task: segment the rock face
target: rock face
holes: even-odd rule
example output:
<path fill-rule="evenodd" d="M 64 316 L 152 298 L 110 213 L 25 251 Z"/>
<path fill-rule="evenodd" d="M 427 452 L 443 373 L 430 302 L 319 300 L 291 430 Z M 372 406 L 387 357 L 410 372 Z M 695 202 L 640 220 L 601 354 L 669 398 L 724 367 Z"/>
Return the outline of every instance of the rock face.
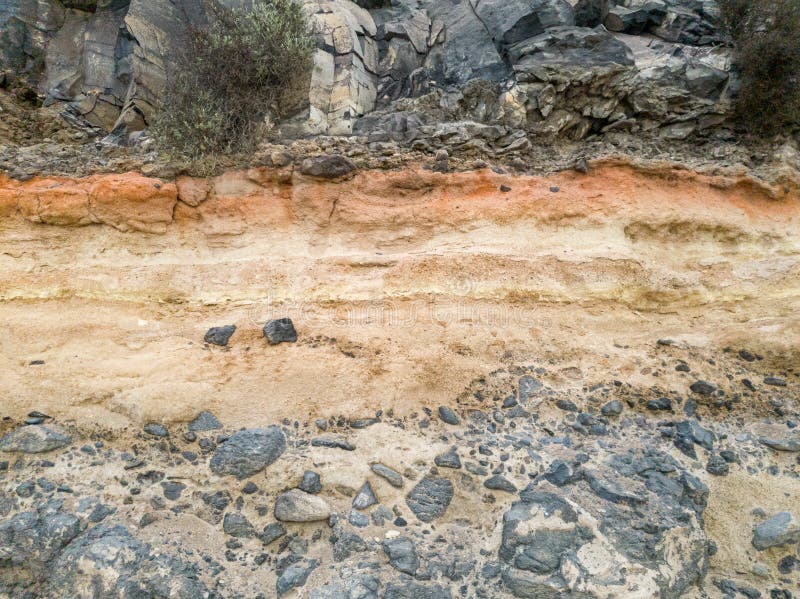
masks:
<path fill-rule="evenodd" d="M 504 564 L 502 579 L 505 586 L 514 596 L 523 598 L 545 596 L 598 596 L 609 592 L 629 597 L 641 592 L 648 596 L 659 596 L 659 589 L 669 589 L 663 597 L 678 597 L 705 574 L 707 566 L 707 541 L 701 523 L 709 489 L 681 468 L 667 453 L 637 452 L 612 455 L 602 470 L 578 470 L 577 475 L 558 481 L 559 486 L 547 483 L 529 486 L 504 515 L 499 556 Z M 669 564 L 670 568 L 660 568 L 658 564 Z M 650 523 L 639 527 L 638 521 Z"/>
<path fill-rule="evenodd" d="M 29 582 L 43 577 L 45 581 L 41 596 L 77 597 L 82 596 L 121 596 L 172 597 L 183 599 L 208 596 L 209 591 L 199 579 L 195 570 L 172 556 L 165 554 L 155 555 L 149 546 L 133 536 L 123 526 L 100 524 L 85 530 L 81 521 L 75 514 L 61 510 L 59 501 L 51 501 L 36 511 L 21 512 L 0 524 L 0 569 L 3 588 L 13 594 L 16 587 L 22 597 Z"/>
<path fill-rule="evenodd" d="M 309 110 L 286 131 L 335 134 L 367 131 L 379 137 L 416 130 L 426 120 L 473 121 L 547 135 L 566 135 L 579 139 L 597 131 L 657 131 L 666 138 L 678 138 L 719 125 L 726 115 L 730 84 L 730 63 L 727 51 L 719 45 L 718 10 L 712 1 L 676 0 L 644 2 L 568 2 L 564 0 L 467 0 L 457 3 L 434 0 L 400 0 L 390 3 L 337 0 L 303 0 L 303 8 L 317 41 L 309 95 Z M 37 82 L 49 101 L 63 103 L 69 117 L 118 134 L 145 129 L 162 94 L 167 66 L 188 26 L 201 25 L 208 19 L 199 0 L 116 0 L 108 2 L 73 2 L 66 6 L 58 0 L 21 0 L 0 4 L 0 62 Z M 373 121 L 359 122 L 378 106 L 384 119 L 376 132 Z M 223 0 L 229 7 L 243 4 L 235 0 Z M 401 107 L 393 102 L 408 99 Z"/>
<path fill-rule="evenodd" d="M 0 451 L 33 454 L 47 452 L 62 448 L 70 444 L 72 440 L 70 436 L 55 428 L 43 425 L 31 425 L 21 427 L 12 432 L 5 435 L 0 441 Z"/>
<path fill-rule="evenodd" d="M 210 462 L 210 467 L 213 472 L 224 475 L 232 475 L 241 480 L 254 475 L 277 460 L 285 450 L 286 444 L 283 432 L 277 427 L 272 427 L 265 429 L 251 429 L 236 432 L 216 450 Z"/>

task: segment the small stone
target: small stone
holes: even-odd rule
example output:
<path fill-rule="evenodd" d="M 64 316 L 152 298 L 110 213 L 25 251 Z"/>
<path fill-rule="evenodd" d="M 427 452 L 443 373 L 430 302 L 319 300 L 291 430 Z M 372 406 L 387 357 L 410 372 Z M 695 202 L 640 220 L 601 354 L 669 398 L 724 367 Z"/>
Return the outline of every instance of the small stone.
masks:
<path fill-rule="evenodd" d="M 207 343 L 219 346 L 227 346 L 230 339 L 236 330 L 236 325 L 228 325 L 224 326 L 210 328 L 204 336 L 204 341 Z"/>
<path fill-rule="evenodd" d="M 328 519 L 331 513 L 330 507 L 325 500 L 318 496 L 307 493 L 298 489 L 293 489 L 279 495 L 276 500 L 274 511 L 275 516 L 277 520 L 285 522 L 310 522 L 324 520 Z"/>
<path fill-rule="evenodd" d="M 574 166 L 574 170 L 583 174 L 587 174 L 589 171 L 589 165 L 585 159 L 581 158 L 576 162 Z"/>
<path fill-rule="evenodd" d="M 772 376 L 764 377 L 764 384 L 771 386 L 786 387 L 787 383 L 786 383 L 785 379 L 777 377 Z"/>
<path fill-rule="evenodd" d="M 602 406 L 601 411 L 602 416 L 618 416 L 622 413 L 623 407 L 622 402 L 618 400 L 614 400 L 609 402 Z"/>
<path fill-rule="evenodd" d="M 500 191 L 504 193 L 507 193 L 511 191 L 512 189 L 512 188 L 504 184 L 500 186 Z"/>
<path fill-rule="evenodd" d="M 739 356 L 744 360 L 748 362 L 753 362 L 756 360 L 756 356 L 749 351 L 745 349 L 743 349 L 739 351 Z"/>
<path fill-rule="evenodd" d="M 319 474 L 309 470 L 304 472 L 302 480 L 298 488 L 307 493 L 314 494 L 320 493 L 322 489 L 321 480 Z"/>
<path fill-rule="evenodd" d="M 391 566 L 397 570 L 411 576 L 415 576 L 419 565 L 419 558 L 414 543 L 408 537 L 398 537 L 390 539 L 383 540 L 382 546 L 383 550 L 387 557 Z"/>
<path fill-rule="evenodd" d="M 369 524 L 369 517 L 365 514 L 353 509 L 349 512 L 348 522 L 353 526 L 360 528 L 366 528 Z"/>
<path fill-rule="evenodd" d="M 215 430 L 219 430 L 223 428 L 221 423 L 210 411 L 202 411 L 188 424 L 188 430 L 194 433 Z"/>
<path fill-rule="evenodd" d="M 647 401 L 647 408 L 652 411 L 668 411 L 672 409 L 672 403 L 670 399 L 665 397 L 655 399 Z"/>
<path fill-rule="evenodd" d="M 710 456 L 705 469 L 711 474 L 717 476 L 726 476 L 729 472 L 729 463 L 720 455 L 714 455 Z"/>
<path fill-rule="evenodd" d="M 157 437 L 164 438 L 169 437 L 169 432 L 167 428 L 163 425 L 155 423 L 149 423 L 144 426 L 144 432 L 150 435 Z"/>
<path fill-rule="evenodd" d="M 550 192 L 554 193 L 558 193 L 560 190 L 561 189 L 557 186 L 551 186 L 550 188 Z"/>
<path fill-rule="evenodd" d="M 526 375 L 519 378 L 518 389 L 518 400 L 520 404 L 525 404 L 541 390 L 543 386 L 539 379 Z"/>
<path fill-rule="evenodd" d="M 690 388 L 691 391 L 697 394 L 707 396 L 711 395 L 716 389 L 716 387 L 706 381 L 698 380 L 691 385 Z"/>
<path fill-rule="evenodd" d="M 388 467 L 379 463 L 371 465 L 371 470 L 377 475 L 388 481 L 390 485 L 396 488 L 401 488 L 403 485 L 403 477 L 399 473 Z"/>
<path fill-rule="evenodd" d="M 179 482 L 173 481 L 166 481 L 161 483 L 163 491 L 164 497 L 170 500 L 174 501 L 179 499 L 183 491 L 187 486 Z"/>
<path fill-rule="evenodd" d="M 279 522 L 275 522 L 265 526 L 261 535 L 260 536 L 261 541 L 265 546 L 270 544 L 286 534 L 286 528 Z"/>
<path fill-rule="evenodd" d="M 297 341 L 297 335 L 291 319 L 287 318 L 268 321 L 263 328 L 263 334 L 271 346 L 284 342 L 288 342 L 292 343 Z"/>
<path fill-rule="evenodd" d="M 512 493 L 516 493 L 517 487 L 502 475 L 496 475 L 484 481 L 484 487 L 493 490 L 497 490 Z"/>
<path fill-rule="evenodd" d="M 362 510 L 378 503 L 378 501 L 369 482 L 366 481 L 355 497 L 352 503 L 353 508 Z"/>
<path fill-rule="evenodd" d="M 569 464 L 562 460 L 555 460 L 550 466 L 543 476 L 547 481 L 556 486 L 561 487 L 567 484 L 574 482 L 576 477 L 572 468 Z"/>
<path fill-rule="evenodd" d="M 796 543 L 800 540 L 800 527 L 791 513 L 783 511 L 776 514 L 756 527 L 752 541 L 752 545 L 759 550 L 764 550 L 773 547 Z"/>
<path fill-rule="evenodd" d="M 311 440 L 311 445 L 317 447 L 323 447 L 337 449 L 341 449 L 347 451 L 353 451 L 356 449 L 355 445 L 344 439 L 333 437 L 320 437 Z"/>
<path fill-rule="evenodd" d="M 155 513 L 149 512 L 142 515 L 139 522 L 139 528 L 144 528 L 149 525 L 157 521 L 160 517 Z"/>
<path fill-rule="evenodd" d="M 243 488 L 242 491 L 243 494 L 250 495 L 256 493 L 258 490 L 258 486 L 254 483 L 252 481 L 248 481 Z"/>
<path fill-rule="evenodd" d="M 281 573 L 276 582 L 276 589 L 279 597 L 294 589 L 304 586 L 310 574 L 320 563 L 316 560 L 300 564 L 293 564 L 289 566 Z"/>
<path fill-rule="evenodd" d="M 440 406 L 438 409 L 439 416 L 442 421 L 448 424 L 452 425 L 456 425 L 460 424 L 460 420 L 453 410 L 446 406 Z"/>
<path fill-rule="evenodd" d="M 459 456 L 456 447 L 452 446 L 448 451 L 435 457 L 434 462 L 439 467 L 457 469 L 461 468 L 462 464 Z"/>
<path fill-rule="evenodd" d="M 237 513 L 226 513 L 223 522 L 223 531 L 229 535 L 238 538 L 250 538 L 256 536 L 256 531 L 248 519 L 241 514 Z"/>

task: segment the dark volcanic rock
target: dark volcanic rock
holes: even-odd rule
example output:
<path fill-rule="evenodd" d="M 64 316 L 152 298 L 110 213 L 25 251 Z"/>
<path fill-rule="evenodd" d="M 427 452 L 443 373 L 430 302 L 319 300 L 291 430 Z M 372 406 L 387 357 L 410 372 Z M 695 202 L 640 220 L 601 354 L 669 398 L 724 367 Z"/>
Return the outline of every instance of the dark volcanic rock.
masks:
<path fill-rule="evenodd" d="M 207 343 L 219 346 L 227 346 L 230 339 L 236 330 L 236 325 L 228 325 L 224 326 L 210 328 L 204 336 L 204 341 Z"/>
<path fill-rule="evenodd" d="M 241 514 L 237 513 L 228 513 L 224 515 L 223 525 L 223 529 L 225 533 L 234 537 L 250 538 L 256 536 L 256 532 L 253 526 L 248 519 Z"/>
<path fill-rule="evenodd" d="M 449 479 L 428 477 L 420 481 L 406 497 L 406 503 L 413 513 L 423 522 L 431 522 L 444 514 L 453 498 L 454 490 L 452 483 Z"/>
<path fill-rule="evenodd" d="M 72 442 L 72 438 L 67 434 L 56 428 L 43 425 L 32 425 L 21 427 L 5 435 L 0 441 L 0 451 L 32 454 L 48 452 L 65 447 Z"/>
<path fill-rule="evenodd" d="M 308 470 L 304 472 L 302 480 L 298 488 L 305 492 L 312 494 L 317 494 L 321 492 L 322 486 L 319 474 Z"/>
<path fill-rule="evenodd" d="M 334 179 L 346 176 L 356 170 L 355 164 L 346 157 L 338 155 L 326 155 L 307 158 L 301 164 L 300 172 L 305 175 L 310 176 L 327 179 Z"/>
<path fill-rule="evenodd" d="M 448 424 L 453 425 L 458 425 L 460 422 L 460 420 L 453 410 L 446 406 L 440 406 L 438 409 L 439 416 L 442 421 Z"/>
<path fill-rule="evenodd" d="M 224 443 L 218 447 L 211 459 L 210 464 L 211 470 L 218 474 L 227 474 L 235 476 L 240 480 L 254 475 L 277 460 L 285 450 L 286 444 L 284 435 L 278 427 L 271 427 L 267 429 L 250 429 L 236 432 Z"/>
<path fill-rule="evenodd" d="M 366 481 L 353 500 L 352 507 L 356 509 L 362 510 L 378 503 L 378 501 L 369 482 Z"/>
<path fill-rule="evenodd" d="M 513 483 L 512 483 L 502 475 L 495 475 L 484 481 L 484 487 L 493 490 L 498 490 L 510 493 L 516 493 L 517 489 Z"/>
<path fill-rule="evenodd" d="M 308 577 L 319 564 L 319 560 L 312 560 L 297 564 L 293 564 L 286 568 L 279 576 L 276 582 L 276 589 L 279 597 L 296 588 L 299 588 L 305 585 Z"/>
<path fill-rule="evenodd" d="M 413 582 L 405 583 L 391 583 L 387 585 L 383 599 L 453 599 L 449 590 L 439 585 L 424 585 Z"/>
<path fill-rule="evenodd" d="M 311 522 L 325 520 L 331 515 L 330 507 L 325 500 L 317 496 L 306 493 L 298 489 L 293 489 L 278 496 L 275 503 L 274 514 L 277 520 L 284 522 Z"/>
<path fill-rule="evenodd" d="M 403 477 L 399 473 L 384 465 L 379 463 L 371 465 L 371 469 L 374 473 L 388 481 L 394 488 L 401 488 L 403 485 Z"/>
<path fill-rule="evenodd" d="M 221 423 L 211 412 L 203 411 L 196 416 L 195 419 L 190 422 L 187 429 L 192 432 L 203 432 L 213 430 L 218 430 L 223 428 Z"/>
<path fill-rule="evenodd" d="M 391 566 L 401 572 L 414 576 L 419 568 L 419 560 L 414 543 L 408 537 L 396 537 L 396 538 L 384 540 L 382 546 Z"/>
<path fill-rule="evenodd" d="M 715 386 L 705 381 L 700 380 L 695 382 L 690 386 L 690 390 L 695 393 L 701 395 L 708 396 L 712 394 L 716 390 Z"/>
<path fill-rule="evenodd" d="M 758 525 L 755 529 L 752 541 L 752 545 L 759 550 L 764 550 L 773 547 L 796 543 L 800 541 L 800 526 L 791 513 L 787 512 L 780 512 Z"/>
<path fill-rule="evenodd" d="M 297 335 L 292 320 L 288 318 L 282 318 L 280 319 L 268 321 L 263 328 L 263 334 L 271 346 L 286 342 L 297 342 Z"/>
<path fill-rule="evenodd" d="M 440 467 L 456 469 L 461 468 L 462 464 L 456 447 L 452 446 L 448 451 L 435 457 L 434 462 L 436 466 Z"/>

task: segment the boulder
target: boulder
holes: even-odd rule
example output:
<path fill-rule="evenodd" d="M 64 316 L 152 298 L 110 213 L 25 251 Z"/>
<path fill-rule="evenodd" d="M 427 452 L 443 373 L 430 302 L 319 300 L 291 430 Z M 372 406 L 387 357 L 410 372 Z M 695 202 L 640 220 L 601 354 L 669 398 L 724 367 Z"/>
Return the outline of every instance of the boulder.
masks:
<path fill-rule="evenodd" d="M 217 448 L 210 461 L 210 467 L 213 472 L 222 475 L 232 475 L 241 480 L 254 475 L 276 461 L 284 452 L 286 445 L 285 437 L 280 428 L 274 426 L 267 429 L 249 429 L 236 432 L 226 441 Z"/>
<path fill-rule="evenodd" d="M 413 513 L 423 522 L 428 523 L 440 517 L 445 513 L 453 498 L 454 488 L 450 480 L 442 478 L 428 477 L 419 482 L 406 497 L 406 503 Z"/>
<path fill-rule="evenodd" d="M 44 453 L 65 447 L 72 442 L 72 437 L 54 426 L 42 425 L 30 425 L 20 427 L 0 438 L 0 451 L 31 454 Z"/>
<path fill-rule="evenodd" d="M 287 522 L 311 522 L 325 520 L 331 515 L 331 509 L 327 502 L 319 496 L 307 493 L 298 489 L 293 489 L 279 495 L 276 500 L 274 511 L 275 518 L 280 521 Z"/>
<path fill-rule="evenodd" d="M 761 551 L 771 548 L 800 542 L 800 525 L 791 513 L 785 511 L 778 513 L 756 526 L 752 540 L 752 544 L 757 550 Z"/>

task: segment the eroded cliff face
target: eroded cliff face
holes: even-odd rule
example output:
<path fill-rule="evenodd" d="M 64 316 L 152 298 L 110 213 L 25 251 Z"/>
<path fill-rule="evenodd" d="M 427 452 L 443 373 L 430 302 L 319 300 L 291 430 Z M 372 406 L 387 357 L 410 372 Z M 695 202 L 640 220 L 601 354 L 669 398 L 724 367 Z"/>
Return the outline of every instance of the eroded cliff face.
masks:
<path fill-rule="evenodd" d="M 488 169 L 446 174 L 415 167 L 394 171 L 359 171 L 328 181 L 286 167 L 234 171 L 215 178 L 156 179 L 136 173 L 0 181 L 0 392 L 4 433 L 53 428 L 34 438 L 5 437 L 0 448 L 0 483 L 0 594 L 46 596 L 141 589 L 153 596 L 265 596 L 450 598 L 465 588 L 476 597 L 727 597 L 732 592 L 794 592 L 799 584 L 793 523 L 765 550 L 752 545 L 754 528 L 778 512 L 796 510 L 799 495 L 796 430 L 800 368 L 800 194 L 797 180 L 788 175 L 770 185 L 736 172 L 700 173 L 667 165 L 604 161 L 548 177 L 501 174 Z M 268 345 L 260 329 L 268 319 L 292 317 L 298 342 Z M 208 328 L 225 324 L 238 327 L 225 348 L 203 342 Z M 33 409 L 55 419 L 18 427 Z M 47 440 L 45 457 L 24 453 Z M 122 544 L 126 560 L 109 557 Z"/>
<path fill-rule="evenodd" d="M 306 400 L 312 384 L 324 389 L 325 401 L 313 400 L 325 414 L 363 410 L 374 401 L 405 412 L 432 401 L 444 402 L 468 378 L 501 363 L 506 352 L 574 350 L 684 333 L 721 348 L 729 340 L 749 338 L 767 317 L 779 320 L 782 334 L 770 335 L 768 342 L 789 347 L 795 342 L 799 252 L 797 187 L 790 180 L 772 187 L 743 176 L 709 176 L 666 166 L 637 167 L 607 161 L 593 166 L 589 174 L 566 172 L 549 178 L 500 175 L 488 169 L 445 175 L 417 168 L 391 172 L 364 171 L 340 182 L 322 181 L 285 168 L 236 171 L 211 179 L 183 177 L 172 183 L 135 174 L 101 175 L 76 180 L 52 177 L 21 183 L 4 179 L 0 192 L 3 248 L 0 294 L 14 352 L 6 355 L 8 397 L 20 416 L 36 395 L 52 411 L 66 410 L 89 395 L 112 393 L 112 422 L 186 418 L 193 407 L 211 401 L 229 421 L 251 413 L 255 406 L 235 400 L 239 391 L 224 384 L 235 371 L 249 380 L 248 387 L 270 388 L 285 400 L 261 406 L 272 418 L 285 417 L 284 408 Z M 239 325 L 234 353 L 258 341 L 260 323 L 280 312 L 297 319 L 306 339 L 337 339 L 331 348 L 313 342 L 300 353 L 262 349 L 276 368 L 252 369 L 253 348 L 240 364 L 228 354 L 209 354 L 199 342 L 206 327 L 225 321 Z M 41 393 L 42 369 L 31 371 L 21 356 L 46 359 L 50 352 L 67 355 L 83 335 L 92 335 L 97 360 L 75 362 L 74 379 L 58 366 L 60 391 Z M 583 318 L 598 323 L 592 334 L 575 336 Z M 88 327 L 77 339 L 68 313 Z M 207 362 L 199 381 L 193 363 Z M 48 334 L 31 335 L 31 327 L 47 327 Z M 21 314 L 42 313 L 16 326 Z M 140 340 L 126 350 L 129 333 Z M 332 376 L 310 375 L 318 367 Z M 319 359 L 330 351 L 333 362 Z"/>

